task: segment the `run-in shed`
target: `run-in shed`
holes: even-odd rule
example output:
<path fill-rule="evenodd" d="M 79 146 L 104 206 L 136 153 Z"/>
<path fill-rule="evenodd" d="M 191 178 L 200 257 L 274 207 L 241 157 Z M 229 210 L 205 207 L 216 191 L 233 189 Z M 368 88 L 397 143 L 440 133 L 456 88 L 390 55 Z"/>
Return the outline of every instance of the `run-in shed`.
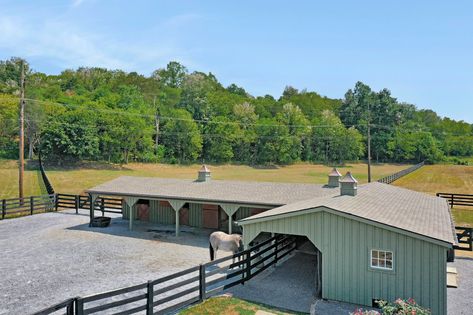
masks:
<path fill-rule="evenodd" d="M 141 177 L 123 176 L 97 186 L 87 191 L 95 201 L 98 196 L 114 196 L 123 198 L 123 217 L 129 220 L 130 230 L 136 220 L 147 221 L 151 223 L 171 224 L 175 225 L 176 236 L 179 234 L 179 225 L 225 230 L 231 232 L 235 226 L 234 221 L 277 207 L 316 196 L 324 196 L 336 194 L 336 189 L 316 184 L 300 184 L 215 180 L 211 179 L 211 171 L 204 165 L 199 172 L 196 180 Z M 95 211 L 90 211 L 91 222 Z"/>
<path fill-rule="evenodd" d="M 422 305 L 432 309 L 433 314 L 446 314 L 447 295 L 446 274 L 447 252 L 455 242 L 452 220 L 449 207 L 444 200 L 436 197 L 381 183 L 371 183 L 358 187 L 355 179 L 348 173 L 340 182 L 340 188 L 337 194 L 309 199 L 283 206 L 243 219 L 238 222 L 243 228 L 244 243 L 248 244 L 262 232 L 305 236 L 316 246 L 318 253 L 322 258 L 317 267 L 321 281 L 321 298 L 372 306 L 374 300 L 381 299 L 392 301 L 398 298 L 413 298 Z"/>

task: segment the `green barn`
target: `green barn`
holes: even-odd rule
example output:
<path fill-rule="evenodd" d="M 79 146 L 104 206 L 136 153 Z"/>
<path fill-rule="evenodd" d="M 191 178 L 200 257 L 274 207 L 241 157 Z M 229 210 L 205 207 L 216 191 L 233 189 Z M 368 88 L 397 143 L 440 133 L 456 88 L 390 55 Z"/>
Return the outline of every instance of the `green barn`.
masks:
<path fill-rule="evenodd" d="M 239 221 L 243 229 L 244 242 L 247 244 L 261 233 L 285 234 L 305 237 L 315 246 L 317 253 L 316 268 L 320 286 L 317 290 L 322 298 L 370 306 L 380 299 L 392 301 L 398 298 L 414 298 L 420 305 L 430 308 L 433 314 L 447 314 L 447 293 L 446 272 L 447 252 L 456 241 L 449 207 L 445 200 L 414 191 L 376 182 L 357 187 L 357 181 L 349 173 L 340 181 L 340 189 L 338 194 L 330 196 L 313 198 L 273 209 Z"/>
<path fill-rule="evenodd" d="M 124 176 L 98 186 L 88 191 L 94 201 L 98 196 L 117 196 L 123 198 L 123 217 L 128 220 L 131 230 L 137 220 L 160 224 L 174 225 L 177 236 L 182 225 L 218 230 L 243 232 L 244 244 L 248 246 L 260 237 L 275 234 L 294 235 L 301 241 L 301 248 L 309 244 L 314 258 L 314 292 L 320 298 L 371 306 L 378 299 L 392 301 L 398 298 L 413 298 L 423 306 L 431 308 L 433 314 L 446 314 L 447 304 L 446 264 L 448 252 L 456 241 L 450 209 L 444 199 L 377 182 L 361 185 L 348 173 L 343 178 L 335 168 L 329 175 L 327 185 L 251 182 L 212 180 L 208 168 L 203 166 L 195 180 L 132 177 Z M 92 221 L 94 214 L 92 210 L 90 214 Z"/>

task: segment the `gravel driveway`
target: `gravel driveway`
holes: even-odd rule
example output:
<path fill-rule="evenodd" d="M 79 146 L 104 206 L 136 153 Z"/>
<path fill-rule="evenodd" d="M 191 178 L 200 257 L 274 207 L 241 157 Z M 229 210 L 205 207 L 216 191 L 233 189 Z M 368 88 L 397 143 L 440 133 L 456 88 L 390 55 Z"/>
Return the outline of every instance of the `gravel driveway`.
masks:
<path fill-rule="evenodd" d="M 460 257 L 456 257 L 454 263 L 449 263 L 447 266 L 456 267 L 458 274 L 458 288 L 447 288 L 448 314 L 451 315 L 469 315 L 473 313 L 473 258 Z"/>
<path fill-rule="evenodd" d="M 203 263 L 208 261 L 208 234 L 189 231 L 181 233 L 180 238 L 175 238 L 172 234 L 147 232 L 147 226 L 143 225 L 132 232 L 128 231 L 127 221 L 115 217 L 109 228 L 88 228 L 89 217 L 85 214 L 76 215 L 69 211 L 40 214 L 16 219 L 0 221 L 0 246 L 1 250 L 0 263 L 0 314 L 28 314 L 74 296 L 83 296 L 141 283 Z"/>

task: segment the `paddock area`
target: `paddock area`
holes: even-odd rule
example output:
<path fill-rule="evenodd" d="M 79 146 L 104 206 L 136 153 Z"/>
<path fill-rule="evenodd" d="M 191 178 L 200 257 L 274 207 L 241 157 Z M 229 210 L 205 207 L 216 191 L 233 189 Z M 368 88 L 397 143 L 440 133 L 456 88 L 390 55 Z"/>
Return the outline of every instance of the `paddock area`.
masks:
<path fill-rule="evenodd" d="M 133 231 L 128 230 L 128 221 L 115 217 L 108 228 L 89 228 L 89 214 L 74 214 L 68 211 L 62 211 L 0 221 L 0 246 L 2 253 L 0 260 L 0 286 L 2 290 L 0 297 L 0 314 L 28 314 L 71 297 L 88 295 L 141 283 L 209 261 L 208 238 L 210 231 L 199 229 L 182 229 L 180 237 L 175 238 L 173 227 L 160 226 L 155 224 L 151 226 L 137 224 Z M 224 256 L 219 251 L 219 257 Z"/>

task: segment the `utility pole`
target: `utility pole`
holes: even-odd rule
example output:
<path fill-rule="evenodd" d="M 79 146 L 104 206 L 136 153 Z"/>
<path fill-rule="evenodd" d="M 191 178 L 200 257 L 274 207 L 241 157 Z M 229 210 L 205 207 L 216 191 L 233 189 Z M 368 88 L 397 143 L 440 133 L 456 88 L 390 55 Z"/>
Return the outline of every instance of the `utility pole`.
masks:
<path fill-rule="evenodd" d="M 158 152 L 159 138 L 159 132 L 160 122 L 159 111 L 157 107 L 156 109 L 156 96 L 154 96 L 153 103 L 153 107 L 155 110 L 155 126 L 156 130 L 155 145 L 155 154 L 159 153 Z"/>
<path fill-rule="evenodd" d="M 370 105 L 368 100 L 368 116 L 367 135 L 367 147 L 368 171 L 368 181 L 370 184 L 371 180 L 371 141 L 370 124 L 371 120 L 370 109 Z"/>
<path fill-rule="evenodd" d="M 25 84 L 24 63 L 22 60 L 20 66 L 21 67 L 20 88 L 20 93 L 19 116 L 19 125 L 20 123 L 19 130 L 19 194 L 20 202 L 23 203 L 24 193 L 23 187 L 24 175 L 24 109 L 25 103 L 24 96 Z"/>

